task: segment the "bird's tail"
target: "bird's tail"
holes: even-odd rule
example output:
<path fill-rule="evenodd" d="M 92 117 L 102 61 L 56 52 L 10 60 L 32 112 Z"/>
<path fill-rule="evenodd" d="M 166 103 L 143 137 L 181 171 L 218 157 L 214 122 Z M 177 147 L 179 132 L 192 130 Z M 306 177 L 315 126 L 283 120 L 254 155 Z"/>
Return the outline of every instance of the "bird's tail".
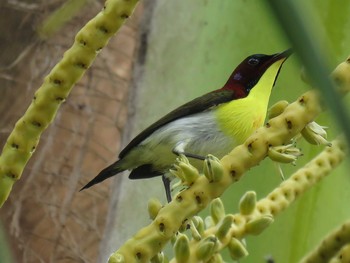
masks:
<path fill-rule="evenodd" d="M 94 178 L 83 187 L 78 191 L 81 191 L 101 182 L 125 170 L 126 169 L 121 168 L 121 160 L 118 160 L 118 161 L 109 166 L 104 169 Z"/>

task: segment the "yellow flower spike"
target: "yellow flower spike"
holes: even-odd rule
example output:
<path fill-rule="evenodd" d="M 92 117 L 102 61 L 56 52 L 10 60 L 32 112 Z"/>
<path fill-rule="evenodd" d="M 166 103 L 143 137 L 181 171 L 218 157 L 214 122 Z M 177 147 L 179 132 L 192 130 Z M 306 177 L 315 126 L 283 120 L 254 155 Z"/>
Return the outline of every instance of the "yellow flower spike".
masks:
<path fill-rule="evenodd" d="M 190 255 L 189 241 L 186 235 L 182 234 L 178 234 L 178 236 L 175 242 L 174 246 L 174 250 L 175 258 L 178 263 L 187 263 Z"/>
<path fill-rule="evenodd" d="M 347 146 L 343 139 L 338 138 L 332 142 L 332 147 L 327 147 L 317 156 L 307 164 L 296 172 L 283 182 L 267 196 L 256 203 L 256 208 L 254 212 L 248 216 L 237 214 L 233 215 L 234 219 L 234 223 L 229 232 L 231 237 L 235 237 L 240 240 L 247 235 L 246 229 L 247 219 L 259 219 L 263 215 L 272 215 L 275 217 L 293 203 L 296 198 L 301 196 L 308 190 L 340 164 L 341 161 L 345 159 Z M 218 225 L 214 225 L 210 216 L 205 221 L 208 227 L 204 232 L 202 236 L 215 235 L 218 229 Z M 231 239 L 226 239 L 220 240 L 218 248 L 215 253 L 227 246 Z M 196 251 L 199 242 L 191 239 L 190 246 L 191 251 Z M 198 262 L 194 252 L 191 252 L 190 262 Z M 171 263 L 175 263 L 175 261 L 171 259 Z M 321 261 L 311 261 L 319 263 L 323 261 Z"/>
<path fill-rule="evenodd" d="M 196 250 L 196 255 L 198 259 L 204 262 L 208 261 L 214 254 L 215 253 L 217 248 L 218 248 L 218 241 L 216 237 L 212 235 L 200 241 Z"/>
<path fill-rule="evenodd" d="M 162 252 L 158 253 L 157 254 L 157 255 L 152 258 L 150 262 L 153 263 L 163 263 L 165 262 L 164 253 Z"/>
<path fill-rule="evenodd" d="M 281 114 L 289 104 L 288 101 L 284 100 L 280 100 L 282 101 L 279 101 L 270 107 L 268 111 L 268 119 L 271 119 Z"/>
<path fill-rule="evenodd" d="M 182 171 L 182 175 L 184 179 L 184 181 L 183 183 L 187 185 L 191 185 L 194 181 L 196 181 L 199 176 L 199 172 L 198 171 L 195 167 L 190 164 L 188 164 L 184 162 L 180 162 L 179 165 L 179 166 Z"/>
<path fill-rule="evenodd" d="M 254 235 L 258 235 L 266 229 L 274 220 L 272 216 L 270 215 L 263 215 L 250 221 L 245 225 L 245 232 L 248 234 Z"/>
<path fill-rule="evenodd" d="M 333 231 L 324 238 L 317 247 L 300 261 L 300 263 L 328 263 L 330 259 L 334 257 L 337 253 L 341 251 L 342 247 L 350 243 L 350 221 L 348 221 Z M 342 260 L 338 262 L 343 262 Z"/>
<path fill-rule="evenodd" d="M 223 204 L 220 198 L 215 198 L 210 204 L 210 213 L 213 220 L 214 224 L 217 224 L 224 218 L 225 214 L 225 209 Z"/>
<path fill-rule="evenodd" d="M 256 193 L 253 191 L 249 191 L 245 193 L 240 200 L 239 205 L 239 209 L 241 214 L 244 215 L 250 215 L 254 210 L 256 206 Z"/>
<path fill-rule="evenodd" d="M 151 220 L 154 220 L 158 214 L 162 206 L 161 202 L 159 200 L 155 198 L 151 198 L 148 202 L 148 212 Z"/>
<path fill-rule="evenodd" d="M 322 145 L 331 146 L 331 144 L 330 142 L 326 140 L 327 136 L 327 132 L 325 130 L 326 127 L 320 125 L 313 121 L 307 125 L 305 127 L 301 132 L 301 133 L 305 140 L 309 142 L 311 144 L 318 145 Z"/>
<path fill-rule="evenodd" d="M 228 244 L 228 248 L 230 253 L 231 258 L 234 260 L 238 260 L 248 256 L 249 253 L 248 252 L 244 245 L 238 239 L 234 238 L 232 238 Z"/>
<path fill-rule="evenodd" d="M 209 182 L 219 182 L 223 176 L 224 173 L 222 165 L 220 161 L 217 157 L 214 156 L 209 154 L 210 155 L 207 155 L 204 161 L 204 165 L 203 170 L 204 175 L 205 175 Z"/>
<path fill-rule="evenodd" d="M 294 163 L 297 159 L 297 158 L 303 154 L 299 151 L 301 150 L 297 148 L 292 144 L 288 144 L 290 145 L 285 145 L 273 147 L 274 146 L 269 147 L 268 152 L 268 156 L 271 160 L 282 163 Z"/>
<path fill-rule="evenodd" d="M 70 49 L 65 52 L 63 58 L 51 71 L 45 78 L 43 84 L 36 92 L 31 104 L 23 116 L 18 120 L 3 149 L 0 159 L 0 208 L 8 197 L 14 183 L 20 178 L 26 164 L 36 148 L 42 133 L 52 121 L 57 113 L 59 107 L 69 94 L 73 86 L 83 75 L 87 69 L 93 62 L 99 50 L 104 47 L 132 12 L 138 0 L 110 0 L 105 3 L 105 8 L 85 25 L 76 35 L 74 43 Z"/>
<path fill-rule="evenodd" d="M 349 263 L 350 261 L 350 245 L 348 242 L 348 244 L 343 246 L 339 252 L 329 263 Z"/>
<path fill-rule="evenodd" d="M 230 230 L 234 219 L 232 215 L 230 214 L 228 215 L 226 215 L 221 221 L 218 227 L 216 234 L 217 238 L 221 241 L 226 238 Z"/>

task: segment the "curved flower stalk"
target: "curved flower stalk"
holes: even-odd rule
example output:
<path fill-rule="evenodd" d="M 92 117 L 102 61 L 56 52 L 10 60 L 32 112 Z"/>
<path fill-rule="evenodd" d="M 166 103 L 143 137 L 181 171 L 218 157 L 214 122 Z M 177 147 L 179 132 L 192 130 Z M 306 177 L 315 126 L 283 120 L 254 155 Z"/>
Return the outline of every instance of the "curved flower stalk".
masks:
<path fill-rule="evenodd" d="M 345 263 L 350 262 L 350 243 L 349 243 L 345 245 L 344 245 L 336 256 L 332 258 L 329 262 L 330 263 Z"/>
<path fill-rule="evenodd" d="M 300 263 L 324 263 L 333 262 L 331 263 L 349 262 L 350 258 L 350 221 L 347 221 L 339 227 L 326 236 L 314 250 L 300 261 Z"/>
<path fill-rule="evenodd" d="M 62 102 L 66 99 L 75 83 L 79 80 L 92 63 L 98 53 L 102 49 L 130 15 L 135 7 L 137 0 L 108 0 L 100 13 L 86 24 L 76 35 L 74 43 L 70 49 L 66 51 L 61 61 L 56 65 L 45 79 L 41 87 L 36 91 L 31 104 L 23 116 L 17 122 L 14 129 L 5 143 L 0 159 L 0 208 L 6 200 L 11 190 L 13 185 L 20 177 L 26 164 L 36 148 L 42 133 L 53 120 Z"/>
<path fill-rule="evenodd" d="M 240 213 L 236 214 L 226 214 L 220 199 L 214 199 L 211 203 L 211 216 L 204 221 L 210 226 L 204 231 L 202 224 L 198 223 L 202 218 L 197 217 L 193 220 L 197 223 L 191 225 L 192 240 L 188 242 L 187 246 L 182 245 L 181 249 L 174 247 L 175 257 L 170 263 L 191 262 L 201 262 L 202 259 L 201 248 L 208 243 L 215 243 L 216 245 L 204 262 L 221 262 L 218 255 L 223 248 L 227 247 L 233 260 L 237 260 L 247 255 L 248 253 L 241 241 L 246 235 L 258 235 L 270 225 L 278 214 L 290 206 L 298 196 L 299 197 L 332 171 L 337 166 L 344 160 L 346 153 L 346 146 L 344 140 L 339 138 L 332 142 L 332 147 L 328 147 L 322 152 L 307 164 L 282 183 L 266 197 L 257 202 L 255 192 L 247 192 L 242 198 L 239 205 Z M 350 221 L 337 231 L 327 238 L 328 241 L 322 242 L 321 248 L 316 249 L 311 256 L 315 259 L 311 261 L 305 260 L 301 263 L 316 263 L 329 262 L 320 260 L 321 256 L 329 255 L 329 259 L 332 255 L 330 251 L 335 253 L 346 243 L 350 241 Z M 177 255 L 182 254 L 182 251 L 187 251 L 187 261 L 179 261 Z M 193 235 L 194 232 L 200 235 Z"/>

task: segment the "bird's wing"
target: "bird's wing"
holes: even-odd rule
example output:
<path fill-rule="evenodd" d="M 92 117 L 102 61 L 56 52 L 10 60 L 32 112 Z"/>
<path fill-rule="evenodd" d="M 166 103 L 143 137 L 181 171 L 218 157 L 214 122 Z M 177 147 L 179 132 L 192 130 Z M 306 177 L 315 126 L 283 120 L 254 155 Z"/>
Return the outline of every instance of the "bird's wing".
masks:
<path fill-rule="evenodd" d="M 140 143 L 155 131 L 161 127 L 166 124 L 182 117 L 187 116 L 204 111 L 222 103 L 228 102 L 236 98 L 234 92 L 235 91 L 222 89 L 220 90 L 208 93 L 189 102 L 179 107 L 172 111 L 144 130 L 139 134 L 120 152 L 119 157 L 120 159 L 124 157 L 129 151 Z"/>

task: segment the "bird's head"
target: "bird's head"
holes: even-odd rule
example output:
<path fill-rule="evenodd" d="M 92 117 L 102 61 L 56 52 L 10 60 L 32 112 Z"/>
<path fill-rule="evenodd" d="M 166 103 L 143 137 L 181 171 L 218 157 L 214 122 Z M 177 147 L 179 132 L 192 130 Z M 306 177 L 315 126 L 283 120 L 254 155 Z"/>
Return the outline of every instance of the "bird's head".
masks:
<path fill-rule="evenodd" d="M 248 96 L 249 92 L 254 88 L 261 78 L 265 75 L 269 80 L 273 86 L 283 63 L 292 53 L 291 48 L 283 52 L 271 55 L 260 54 L 256 54 L 249 56 L 240 63 L 233 72 L 228 80 L 222 89 L 235 90 L 235 98 L 242 98 Z"/>

